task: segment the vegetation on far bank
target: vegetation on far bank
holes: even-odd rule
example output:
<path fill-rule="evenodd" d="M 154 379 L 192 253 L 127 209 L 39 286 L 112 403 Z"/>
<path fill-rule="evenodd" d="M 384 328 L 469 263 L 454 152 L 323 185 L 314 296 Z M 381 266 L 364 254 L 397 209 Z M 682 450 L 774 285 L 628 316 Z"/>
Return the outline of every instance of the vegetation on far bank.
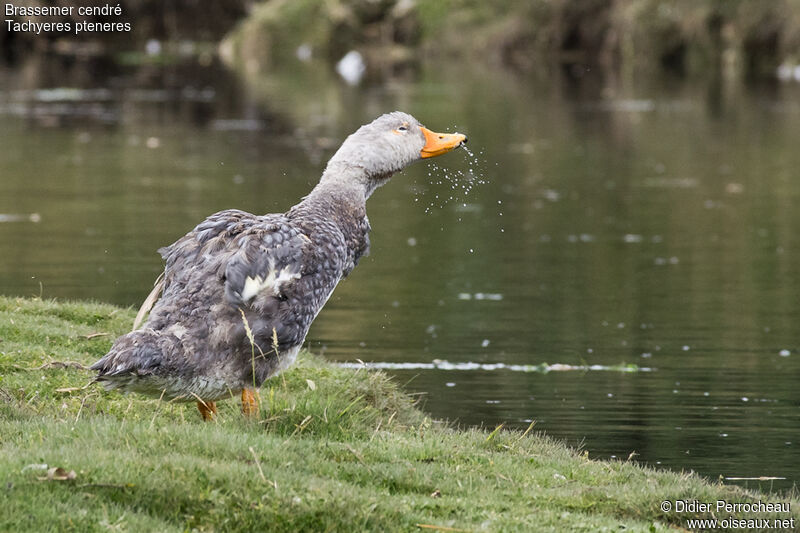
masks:
<path fill-rule="evenodd" d="M 90 382 L 93 374 L 84 368 L 105 353 L 115 336 L 129 329 L 134 312 L 103 304 L 0 297 L 0 531 L 97 531 L 111 529 L 134 531 L 414 531 L 597 531 L 606 530 L 659 531 L 685 526 L 685 519 L 703 514 L 664 513 L 659 506 L 663 500 L 789 501 L 797 518 L 800 501 L 794 496 L 776 496 L 708 482 L 692 474 L 660 472 L 625 461 L 596 461 L 536 432 L 457 430 L 427 417 L 384 373 L 338 368 L 304 352 L 297 365 L 262 388 L 261 414 L 253 420 L 240 416 L 237 401 L 221 402 L 217 422 L 203 424 L 194 406 L 105 391 Z M 755 518 L 753 514 L 733 513 L 740 518 Z"/>
<path fill-rule="evenodd" d="M 546 70 L 563 66 L 576 67 L 574 74 L 580 76 L 582 67 L 622 73 L 668 71 L 685 74 L 774 77 L 780 64 L 790 68 L 800 63 L 800 3 L 784 0 L 765 2 L 757 0 L 582 0 L 578 1 L 522 0 L 487 2 L 476 0 L 383 0 L 267 0 L 258 4 L 227 38 L 222 49 L 228 61 L 252 70 L 267 70 L 296 60 L 297 49 L 304 47 L 303 55 L 337 62 L 348 50 L 359 50 L 374 72 L 388 71 L 385 67 L 433 56 L 455 61 L 486 61 L 525 70 Z"/>

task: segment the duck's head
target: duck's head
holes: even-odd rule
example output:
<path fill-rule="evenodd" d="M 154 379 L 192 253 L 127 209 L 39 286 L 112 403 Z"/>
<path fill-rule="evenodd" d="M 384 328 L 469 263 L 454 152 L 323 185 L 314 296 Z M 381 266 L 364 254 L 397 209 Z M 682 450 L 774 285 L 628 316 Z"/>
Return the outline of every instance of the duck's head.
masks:
<path fill-rule="evenodd" d="M 415 161 L 444 154 L 466 143 L 467 139 L 465 135 L 458 133 L 436 133 L 422 126 L 418 120 L 406 113 L 396 111 L 380 116 L 372 122 L 361 127 L 354 133 L 349 136 L 328 163 L 326 174 L 340 172 L 352 175 L 354 170 L 369 182 L 368 194 L 394 174 Z"/>

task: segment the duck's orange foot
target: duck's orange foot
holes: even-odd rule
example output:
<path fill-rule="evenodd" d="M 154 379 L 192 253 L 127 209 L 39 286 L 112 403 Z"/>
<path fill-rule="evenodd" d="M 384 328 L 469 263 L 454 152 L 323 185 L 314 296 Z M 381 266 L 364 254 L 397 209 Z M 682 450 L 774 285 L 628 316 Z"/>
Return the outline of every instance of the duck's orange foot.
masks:
<path fill-rule="evenodd" d="M 253 416 L 257 414 L 259 410 L 259 399 L 258 392 L 250 389 L 242 389 L 242 411 L 245 416 Z"/>
<path fill-rule="evenodd" d="M 213 420 L 216 416 L 217 412 L 217 408 L 215 402 L 211 401 L 198 401 L 197 404 L 198 410 L 199 410 L 204 421 L 209 421 Z"/>

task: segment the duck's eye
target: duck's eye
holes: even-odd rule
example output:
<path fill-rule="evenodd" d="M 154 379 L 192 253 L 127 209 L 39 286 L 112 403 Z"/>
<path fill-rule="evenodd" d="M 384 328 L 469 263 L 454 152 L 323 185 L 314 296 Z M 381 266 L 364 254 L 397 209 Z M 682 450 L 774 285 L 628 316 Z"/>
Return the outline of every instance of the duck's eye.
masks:
<path fill-rule="evenodd" d="M 401 126 L 396 129 L 401 132 L 405 132 L 409 129 L 405 126 Z"/>

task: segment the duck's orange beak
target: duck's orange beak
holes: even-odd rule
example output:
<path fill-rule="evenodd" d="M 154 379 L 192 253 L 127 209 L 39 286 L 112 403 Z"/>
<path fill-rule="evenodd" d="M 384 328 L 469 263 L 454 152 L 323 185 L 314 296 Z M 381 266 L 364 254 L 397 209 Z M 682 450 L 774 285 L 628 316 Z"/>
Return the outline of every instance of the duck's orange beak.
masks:
<path fill-rule="evenodd" d="M 421 158 L 428 158 L 440 155 L 448 152 L 466 143 L 467 139 L 465 135 L 457 133 L 451 134 L 433 132 L 424 127 L 420 127 L 426 139 L 426 143 L 420 152 Z"/>

